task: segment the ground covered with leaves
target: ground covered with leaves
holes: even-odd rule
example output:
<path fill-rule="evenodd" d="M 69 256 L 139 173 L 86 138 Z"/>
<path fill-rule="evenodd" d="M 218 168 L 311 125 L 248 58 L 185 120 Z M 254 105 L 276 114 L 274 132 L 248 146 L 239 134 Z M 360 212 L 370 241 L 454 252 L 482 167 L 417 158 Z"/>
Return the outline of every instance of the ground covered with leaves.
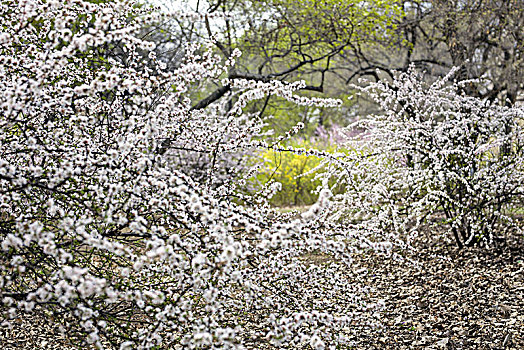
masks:
<path fill-rule="evenodd" d="M 370 290 L 363 298 L 370 304 L 375 303 L 384 307 L 369 311 L 369 317 L 381 323 L 380 328 L 356 324 L 346 329 L 349 340 L 348 348 L 363 349 L 524 349 L 524 241 L 514 241 L 501 249 L 491 249 L 478 248 L 459 250 L 450 242 L 443 242 L 425 237 L 418 240 L 414 245 L 417 250 L 410 252 L 401 252 L 403 260 L 364 252 L 356 256 L 353 269 L 347 276 Z M 67 334 L 63 334 L 53 321 L 46 319 L 44 314 L 30 317 L 21 316 L 12 329 L 2 329 L 0 335 L 0 349 L 77 349 L 67 339 Z M 267 344 L 255 342 L 247 348 L 268 348 Z M 322 264 L 328 262 L 319 257 L 312 257 L 313 263 Z"/>
<path fill-rule="evenodd" d="M 378 329 L 355 328 L 352 332 L 356 348 L 383 349 L 524 349 L 524 249 L 522 242 L 514 242 L 500 250 L 472 249 L 459 250 L 450 242 L 444 243 L 425 238 L 416 243 L 418 253 L 406 255 L 414 262 L 400 261 L 393 263 L 388 259 L 372 254 L 361 254 L 355 261 L 355 271 L 359 271 L 357 279 L 372 290 L 367 299 L 373 303 L 383 299 L 384 307 L 378 314 L 384 326 Z"/>

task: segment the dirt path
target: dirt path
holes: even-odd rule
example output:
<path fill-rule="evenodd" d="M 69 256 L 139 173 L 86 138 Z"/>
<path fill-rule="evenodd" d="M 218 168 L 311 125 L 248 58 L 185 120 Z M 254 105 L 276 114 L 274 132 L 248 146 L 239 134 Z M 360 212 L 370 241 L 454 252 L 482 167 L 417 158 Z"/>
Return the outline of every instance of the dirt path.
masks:
<path fill-rule="evenodd" d="M 356 329 L 354 333 L 355 348 L 363 349 L 524 349 L 524 249 L 519 250 L 487 251 L 483 249 L 458 250 L 451 244 L 426 245 L 419 242 L 416 246 L 421 252 L 410 256 L 420 264 L 416 267 L 408 263 L 396 262 L 370 254 L 359 256 L 355 262 L 355 269 L 363 269 L 357 279 L 374 290 L 366 299 L 372 302 L 383 298 L 385 307 L 379 314 L 385 326 L 381 329 Z M 521 241 L 519 247 L 524 248 Z"/>

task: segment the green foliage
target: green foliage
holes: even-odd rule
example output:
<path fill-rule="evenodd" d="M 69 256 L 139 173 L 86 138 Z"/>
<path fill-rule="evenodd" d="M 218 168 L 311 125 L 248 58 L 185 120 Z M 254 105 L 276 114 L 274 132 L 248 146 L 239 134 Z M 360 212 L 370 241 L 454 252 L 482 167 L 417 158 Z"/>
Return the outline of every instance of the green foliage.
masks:
<path fill-rule="evenodd" d="M 392 34 L 393 19 L 401 15 L 402 11 L 398 4 L 390 1 L 372 0 L 299 0 L 295 1 L 283 0 L 270 0 L 269 3 L 276 8 L 285 7 L 294 11 L 296 17 L 314 21 L 303 21 L 301 28 L 293 28 L 285 24 L 282 25 L 289 32 L 301 31 L 306 37 L 318 40 L 320 38 L 341 41 L 361 41 L 365 39 L 381 37 L 385 34 Z"/>
<path fill-rule="evenodd" d="M 252 34 L 259 34 L 262 29 L 266 34 L 265 39 L 272 42 L 272 50 L 282 49 L 297 44 L 296 40 L 303 44 L 311 44 L 311 54 L 320 54 L 324 48 L 322 44 L 331 45 L 343 45 L 350 42 L 354 44 L 365 42 L 372 43 L 395 35 L 395 24 L 403 13 L 401 6 L 395 2 L 378 0 L 367 1 L 363 0 L 300 0 L 295 1 L 285 0 L 264 0 L 253 2 L 252 10 L 262 13 L 272 12 L 273 16 L 269 19 L 265 19 L 261 28 L 255 33 L 247 33 L 246 39 L 252 39 Z"/>

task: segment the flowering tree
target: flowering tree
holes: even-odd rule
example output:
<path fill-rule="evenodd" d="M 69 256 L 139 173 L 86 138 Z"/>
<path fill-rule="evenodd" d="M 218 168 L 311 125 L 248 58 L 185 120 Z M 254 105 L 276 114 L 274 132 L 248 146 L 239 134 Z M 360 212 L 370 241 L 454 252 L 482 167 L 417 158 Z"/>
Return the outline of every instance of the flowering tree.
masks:
<path fill-rule="evenodd" d="M 509 214 L 511 209 L 522 204 L 524 170 L 522 120 L 524 113 L 522 108 L 508 107 L 464 95 L 462 85 L 467 83 L 448 83 L 455 71 L 430 85 L 424 83 L 413 67 L 406 73 L 398 74 L 391 84 L 383 82 L 372 83 L 360 90 L 370 95 L 385 113 L 371 116 L 352 125 L 347 147 L 350 151 L 328 162 L 331 168 L 327 176 L 338 180 L 347 191 L 336 200 L 339 210 L 336 216 L 354 219 L 356 213 L 359 218 L 366 217 L 361 226 L 363 232 L 370 235 L 391 235 L 395 232 L 404 234 L 415 233 L 430 216 L 439 218 L 453 235 L 459 247 L 481 244 L 493 245 L 509 230 L 518 229 Z"/>
<path fill-rule="evenodd" d="M 1 0 L 0 5 L 0 89 L 0 271 L 1 315 L 4 325 L 30 311 L 59 324 L 71 341 L 93 344 L 99 348 L 172 348 L 177 344 L 188 348 L 247 347 L 268 341 L 285 346 L 308 344 L 318 349 L 345 341 L 340 330 L 359 315 L 358 289 L 344 277 L 352 248 L 343 228 L 322 222 L 330 203 L 330 190 L 323 189 L 316 204 L 299 218 L 272 211 L 266 201 L 274 189 L 271 185 L 249 196 L 242 188 L 250 173 L 224 171 L 228 158 L 244 165 L 243 153 L 266 145 L 257 138 L 262 124 L 241 114 L 247 102 L 273 93 L 298 104 L 337 105 L 338 101 L 305 99 L 294 94 L 304 83 L 227 81 L 235 96 L 232 104 L 214 104 L 205 109 L 192 109 L 190 92 L 202 82 L 218 81 L 234 60 L 223 63 L 209 50 L 199 54 L 189 44 L 184 62 L 169 70 L 155 58 L 153 43 L 141 39 L 141 27 L 177 14 L 154 14 L 130 2 L 112 1 L 106 4 L 93 4 L 85 1 Z M 191 158 L 195 154 L 204 154 L 208 163 L 204 172 L 193 172 Z M 323 255 L 323 266 L 316 266 L 306 258 L 312 254 Z M 187 162 L 174 162 L 171 156 L 183 154 Z"/>

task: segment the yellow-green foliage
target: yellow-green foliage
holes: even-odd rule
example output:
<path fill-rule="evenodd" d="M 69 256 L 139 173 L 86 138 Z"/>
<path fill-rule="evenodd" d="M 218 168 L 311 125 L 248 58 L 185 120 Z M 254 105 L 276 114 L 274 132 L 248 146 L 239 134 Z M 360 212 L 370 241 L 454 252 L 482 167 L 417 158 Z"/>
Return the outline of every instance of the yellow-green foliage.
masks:
<path fill-rule="evenodd" d="M 289 151 L 278 151 L 269 149 L 257 157 L 256 161 L 263 163 L 261 170 L 257 176 L 252 180 L 258 184 L 264 184 L 272 180 L 281 183 L 282 187 L 271 200 L 271 203 L 276 206 L 290 206 L 309 205 L 314 203 L 317 199 L 318 195 L 315 190 L 321 183 L 320 179 L 316 179 L 317 172 L 312 172 L 316 167 L 320 165 L 321 160 L 315 156 L 300 155 Z M 329 152 L 334 152 L 336 147 L 332 145 L 324 145 L 320 143 L 304 140 L 290 142 L 289 146 L 296 148 L 302 148 L 307 149 L 314 148 Z"/>
<path fill-rule="evenodd" d="M 403 9 L 399 2 L 387 0 L 261 0 L 253 2 L 252 10 L 265 11 L 269 8 L 274 12 L 273 20 L 278 21 L 268 34 L 274 42 L 272 49 L 285 49 L 299 36 L 303 45 L 297 55 L 303 54 L 304 45 L 314 44 L 307 48 L 309 54 L 313 56 L 321 54 L 326 48 L 326 44 L 331 50 L 334 43 L 366 43 L 371 45 L 379 41 L 387 41 L 396 35 L 395 24 L 403 16 Z"/>

